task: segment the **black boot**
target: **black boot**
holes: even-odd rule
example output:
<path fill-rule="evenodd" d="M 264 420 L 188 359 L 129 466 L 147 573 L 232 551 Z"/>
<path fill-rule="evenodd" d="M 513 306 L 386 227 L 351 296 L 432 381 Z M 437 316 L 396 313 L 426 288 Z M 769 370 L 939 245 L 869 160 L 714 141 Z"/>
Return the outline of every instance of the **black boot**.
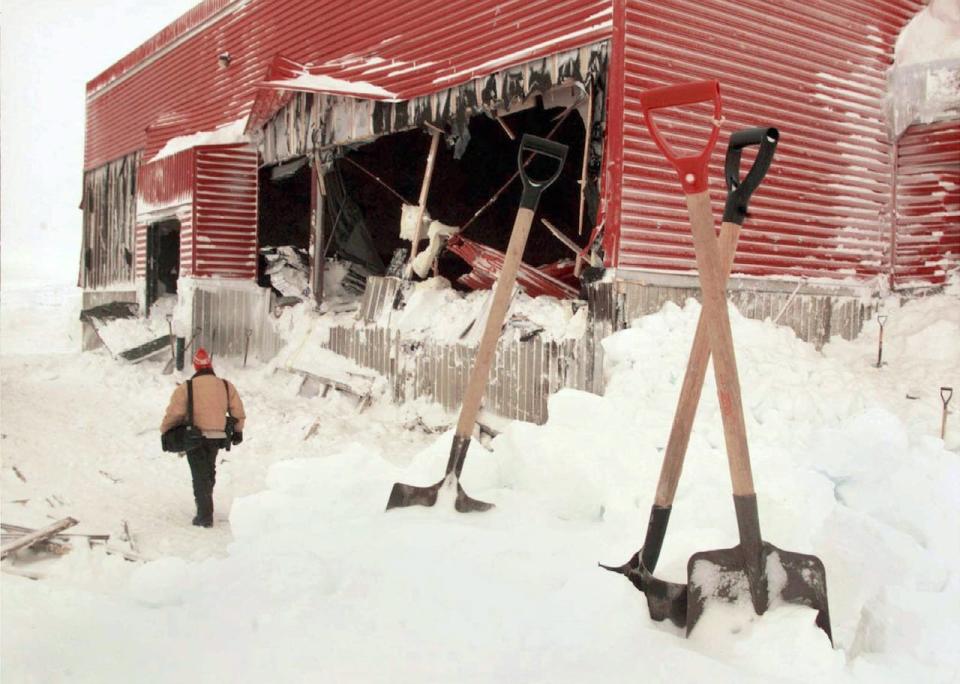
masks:
<path fill-rule="evenodd" d="M 212 520 L 208 519 L 203 519 L 198 515 L 193 518 L 192 524 L 195 526 L 210 528 L 213 526 Z"/>

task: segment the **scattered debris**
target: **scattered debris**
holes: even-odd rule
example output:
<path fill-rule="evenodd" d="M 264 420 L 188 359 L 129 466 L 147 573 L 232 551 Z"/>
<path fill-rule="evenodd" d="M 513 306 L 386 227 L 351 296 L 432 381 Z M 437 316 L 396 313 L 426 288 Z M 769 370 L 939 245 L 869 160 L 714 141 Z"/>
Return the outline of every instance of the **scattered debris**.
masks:
<path fill-rule="evenodd" d="M 953 388 L 949 386 L 943 386 L 939 388 L 943 407 L 942 412 L 942 419 L 940 436 L 941 440 L 945 440 L 947 420 L 947 418 L 949 411 L 948 406 L 953 394 Z"/>
<path fill-rule="evenodd" d="M 24 533 L 8 543 L 4 543 L 0 549 L 0 559 L 6 558 L 10 554 L 16 551 L 33 545 L 39 542 L 47 540 L 63 530 L 78 524 L 78 521 L 70 517 L 66 517 L 44 528 Z"/>
<path fill-rule="evenodd" d="M 133 562 L 145 562 L 147 559 L 137 553 L 133 553 L 108 545 L 107 544 L 104 548 L 105 553 L 109 555 L 118 555 L 124 558 L 125 560 Z"/>
<path fill-rule="evenodd" d="M 407 430 L 416 430 L 428 434 L 440 434 L 450 429 L 452 423 L 442 424 L 432 426 L 426 423 L 421 416 L 416 416 L 416 418 L 407 422 L 402 426 Z"/>
<path fill-rule="evenodd" d="M 137 346 L 120 352 L 119 356 L 124 359 L 132 363 L 137 363 L 153 356 L 157 355 L 167 349 L 171 342 L 171 337 L 168 335 L 163 335 L 143 344 Z"/>
<path fill-rule="evenodd" d="M 119 483 L 123 481 L 122 480 L 113 476 L 107 472 L 101 469 L 99 473 L 108 479 L 115 483 Z"/>
<path fill-rule="evenodd" d="M 490 289 L 498 277 L 504 262 L 504 253 L 491 247 L 472 241 L 460 235 L 454 235 L 447 241 L 446 248 L 465 261 L 474 269 L 458 279 L 460 283 L 472 289 Z M 575 288 L 545 273 L 537 268 L 521 262 L 518 268 L 516 281 L 529 297 L 550 296 L 560 299 L 577 299 L 578 293 Z"/>
<path fill-rule="evenodd" d="M 28 482 L 27 481 L 25 477 L 22 473 L 16 466 L 12 466 L 12 469 L 19 479 L 24 482 Z"/>
<path fill-rule="evenodd" d="M 135 542 L 127 520 L 123 520 L 123 537 L 121 537 L 121 540 L 127 542 L 134 553 L 138 553 L 138 549 Z"/>
<path fill-rule="evenodd" d="M 139 308 L 137 302 L 112 302 L 80 311 L 80 320 L 88 323 L 105 322 L 120 319 L 134 318 L 137 314 Z"/>
<path fill-rule="evenodd" d="M 268 246 L 261 248 L 260 252 L 266 263 L 263 270 L 264 276 L 268 277 L 272 288 L 281 296 L 295 298 L 299 303 L 309 292 L 309 276 L 310 262 L 307 250 L 290 245 L 283 246 Z"/>

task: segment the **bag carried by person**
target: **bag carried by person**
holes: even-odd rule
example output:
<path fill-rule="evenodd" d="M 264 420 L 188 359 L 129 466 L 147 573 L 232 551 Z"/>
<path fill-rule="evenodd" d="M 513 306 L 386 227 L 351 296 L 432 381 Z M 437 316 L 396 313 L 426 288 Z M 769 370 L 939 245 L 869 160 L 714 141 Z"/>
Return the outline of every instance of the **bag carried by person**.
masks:
<path fill-rule="evenodd" d="M 161 437 L 162 449 L 166 452 L 172 452 L 176 453 L 189 451 L 201 447 L 203 438 L 202 432 L 193 423 L 193 397 L 191 380 L 187 380 L 187 423 L 176 426 L 163 433 Z"/>
<path fill-rule="evenodd" d="M 227 396 L 227 415 L 225 425 L 225 431 L 226 437 L 223 445 L 226 451 L 231 451 L 231 446 L 239 443 L 239 441 L 235 441 L 237 418 L 233 417 L 230 412 L 229 403 L 229 386 L 225 378 L 223 382 Z"/>

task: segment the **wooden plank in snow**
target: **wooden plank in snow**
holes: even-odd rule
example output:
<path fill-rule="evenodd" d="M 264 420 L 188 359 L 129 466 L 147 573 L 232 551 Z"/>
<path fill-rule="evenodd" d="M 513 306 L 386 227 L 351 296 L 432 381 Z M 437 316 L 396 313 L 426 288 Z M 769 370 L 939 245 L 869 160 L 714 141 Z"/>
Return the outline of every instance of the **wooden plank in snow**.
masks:
<path fill-rule="evenodd" d="M 66 517 L 46 527 L 24 535 L 15 540 L 3 545 L 0 549 L 0 559 L 6 558 L 8 554 L 23 548 L 30 546 L 39 541 L 45 540 L 63 530 L 78 524 L 78 521 L 70 517 Z"/>

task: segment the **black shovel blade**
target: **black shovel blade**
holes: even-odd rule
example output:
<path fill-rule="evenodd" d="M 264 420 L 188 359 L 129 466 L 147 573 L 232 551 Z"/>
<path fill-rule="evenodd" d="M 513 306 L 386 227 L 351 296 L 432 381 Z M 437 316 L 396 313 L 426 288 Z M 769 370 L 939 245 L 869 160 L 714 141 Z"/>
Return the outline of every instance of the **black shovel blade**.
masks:
<path fill-rule="evenodd" d="M 742 546 L 693 554 L 688 563 L 688 598 L 686 628 L 688 636 L 702 615 L 706 601 L 714 599 L 736 602 L 748 595 L 757 614 L 762 615 L 773 602 L 780 601 L 808 606 L 818 611 L 816 623 L 832 641 L 826 585 L 826 573 L 822 561 L 816 556 L 785 551 L 763 541 L 759 550 L 758 562 L 750 562 Z"/>
<path fill-rule="evenodd" d="M 386 510 L 417 505 L 430 507 L 435 505 L 440 491 L 449 480 L 456 482 L 457 492 L 455 503 L 455 509 L 460 513 L 486 511 L 494 507 L 493 504 L 474 499 L 467 495 L 457 479 L 450 477 L 446 477 L 434 485 L 425 487 L 409 485 L 402 483 L 395 483 L 391 491 Z"/>
<path fill-rule="evenodd" d="M 401 507 L 407 507 L 417 505 L 429 507 L 435 505 L 440 489 L 444 483 L 445 478 L 434 485 L 425 487 L 410 485 L 398 482 L 394 484 L 389 497 L 386 510 Z"/>
<path fill-rule="evenodd" d="M 624 575 L 637 589 L 645 594 L 651 619 L 660 622 L 668 619 L 677 627 L 685 627 L 687 620 L 687 585 L 665 581 L 652 576 L 641 560 L 642 548 L 623 565 L 617 566 L 599 565 L 605 569 Z"/>
<path fill-rule="evenodd" d="M 455 502 L 455 509 L 459 512 L 463 513 L 474 512 L 483 512 L 494 508 L 494 504 L 469 497 L 457 480 L 457 496 Z"/>

